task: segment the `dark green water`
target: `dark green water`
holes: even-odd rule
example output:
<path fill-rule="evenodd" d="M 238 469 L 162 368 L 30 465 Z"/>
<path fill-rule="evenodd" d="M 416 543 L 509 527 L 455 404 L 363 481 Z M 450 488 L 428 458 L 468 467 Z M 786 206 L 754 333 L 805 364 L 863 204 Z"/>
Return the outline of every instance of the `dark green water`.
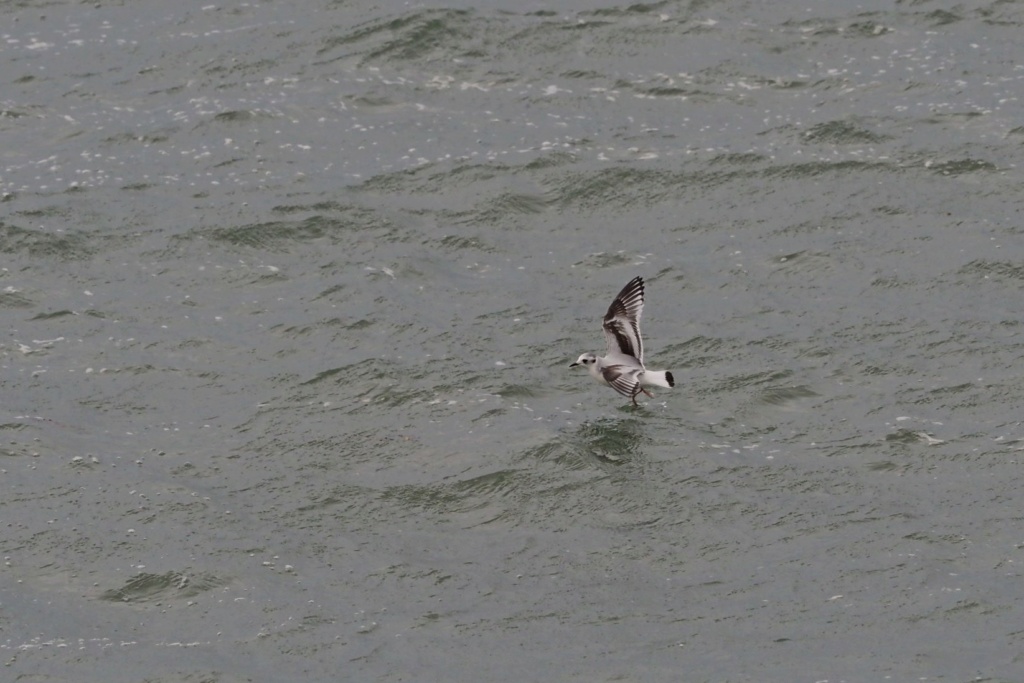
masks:
<path fill-rule="evenodd" d="M 6 4 L 0 8 L 0 526 L 0 679 L 30 681 L 1012 681 L 1021 678 L 1020 530 L 1022 363 L 1020 296 L 1024 281 L 1021 3 L 858 3 L 456 4 L 358 3 L 173 5 L 152 0 L 122 4 Z M 600 317 L 616 291 L 636 274 L 648 280 L 644 327 L 648 365 L 673 370 L 678 383 L 638 409 L 567 365 L 583 351 L 601 351 Z"/>

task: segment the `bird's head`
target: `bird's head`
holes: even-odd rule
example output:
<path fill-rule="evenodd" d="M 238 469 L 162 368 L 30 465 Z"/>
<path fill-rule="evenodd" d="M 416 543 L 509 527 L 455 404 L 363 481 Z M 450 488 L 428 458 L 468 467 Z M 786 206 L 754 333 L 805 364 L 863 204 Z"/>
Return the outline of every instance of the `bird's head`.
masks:
<path fill-rule="evenodd" d="M 593 353 L 584 353 L 573 363 L 568 367 L 575 367 L 579 365 L 589 366 L 595 363 L 597 359 Z"/>

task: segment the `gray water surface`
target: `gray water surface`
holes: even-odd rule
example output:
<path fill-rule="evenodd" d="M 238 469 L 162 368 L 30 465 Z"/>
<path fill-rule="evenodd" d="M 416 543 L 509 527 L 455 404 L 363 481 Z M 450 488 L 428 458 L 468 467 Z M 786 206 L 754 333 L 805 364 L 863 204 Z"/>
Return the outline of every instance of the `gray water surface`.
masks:
<path fill-rule="evenodd" d="M 535 3 L 169 3 L 147 0 L 121 4 L 7 3 L 0 7 L 0 502 L 0 647 L 5 681 L 1015 681 L 1024 676 L 1021 461 L 1024 109 L 1024 4 L 1011 2 Z M 678 385 L 637 407 L 567 366 L 583 351 L 601 351 L 600 318 L 613 295 L 636 274 L 648 281 L 644 328 L 648 365 L 673 370 Z"/>

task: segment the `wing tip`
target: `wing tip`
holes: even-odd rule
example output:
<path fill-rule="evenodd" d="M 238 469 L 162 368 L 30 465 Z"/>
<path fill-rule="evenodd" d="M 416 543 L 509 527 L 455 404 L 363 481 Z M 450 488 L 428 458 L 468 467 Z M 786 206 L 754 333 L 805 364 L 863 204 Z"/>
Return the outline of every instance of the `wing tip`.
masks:
<path fill-rule="evenodd" d="M 638 289 L 641 293 L 644 291 L 645 283 L 643 277 L 638 275 L 628 282 L 623 291 L 630 291 L 634 289 Z"/>

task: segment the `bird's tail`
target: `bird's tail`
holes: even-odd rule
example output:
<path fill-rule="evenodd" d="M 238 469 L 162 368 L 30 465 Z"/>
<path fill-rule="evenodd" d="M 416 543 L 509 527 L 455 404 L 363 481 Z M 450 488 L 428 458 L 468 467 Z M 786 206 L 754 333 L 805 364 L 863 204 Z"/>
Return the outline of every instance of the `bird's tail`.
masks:
<path fill-rule="evenodd" d="M 674 377 L 670 371 L 656 371 L 646 370 L 643 376 L 643 383 L 646 384 L 668 388 L 674 387 L 675 383 Z"/>

